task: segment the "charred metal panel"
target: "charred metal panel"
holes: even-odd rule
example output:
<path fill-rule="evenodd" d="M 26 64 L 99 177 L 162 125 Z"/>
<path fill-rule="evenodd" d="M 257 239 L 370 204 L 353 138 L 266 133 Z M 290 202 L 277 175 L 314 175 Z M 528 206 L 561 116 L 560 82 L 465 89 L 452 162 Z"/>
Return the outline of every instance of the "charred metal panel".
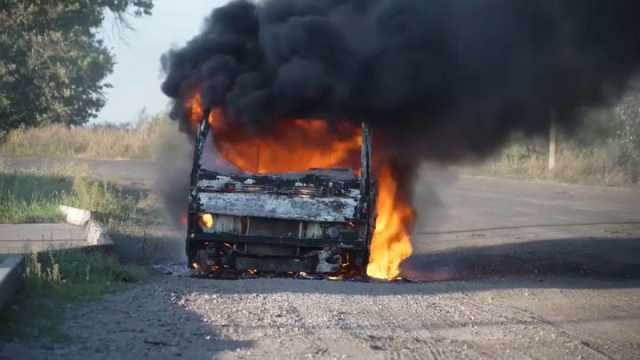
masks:
<path fill-rule="evenodd" d="M 202 120 L 198 129 L 198 135 L 195 141 L 193 161 L 192 170 L 190 180 L 190 206 L 193 205 L 197 191 L 197 184 L 202 168 L 202 152 L 209 132 L 208 113 Z"/>
<path fill-rule="evenodd" d="M 316 262 L 318 261 L 311 258 L 306 258 L 302 259 L 294 258 L 270 257 L 255 258 L 253 257 L 244 257 L 240 256 L 236 258 L 235 265 L 236 269 L 240 271 L 255 270 L 267 272 L 283 273 L 292 272 L 313 272 L 316 268 Z"/>
<path fill-rule="evenodd" d="M 214 226 L 208 229 L 202 228 L 203 232 L 210 234 L 227 234 L 239 236 L 284 238 L 313 240 L 324 239 L 338 241 L 345 239 L 351 239 L 358 234 L 359 228 L 355 226 L 340 222 L 313 222 L 297 220 L 253 217 L 246 217 L 214 214 Z"/>
<path fill-rule="evenodd" d="M 244 254 L 248 255 L 267 256 L 296 256 L 297 254 L 295 247 L 279 245 L 261 244 L 250 243 L 245 245 L 245 250 Z"/>
<path fill-rule="evenodd" d="M 322 222 L 347 222 L 356 219 L 358 203 L 356 199 L 345 197 L 332 197 L 312 198 L 260 193 L 218 193 L 200 192 L 198 196 L 200 210 L 217 214 L 240 216 L 261 217 Z"/>
<path fill-rule="evenodd" d="M 302 238 L 313 239 L 317 239 L 321 238 L 324 234 L 324 232 L 322 227 L 320 223 L 306 223 L 306 225 L 303 230 Z"/>
<path fill-rule="evenodd" d="M 290 238 L 299 238 L 300 221 L 290 221 L 277 219 L 257 218 L 251 218 L 248 227 L 246 235 L 253 236 L 274 236 Z"/>
<path fill-rule="evenodd" d="M 202 191 L 210 192 L 233 193 L 241 192 L 252 193 L 264 193 L 308 197 L 350 197 L 356 199 L 360 199 L 361 193 L 359 182 L 354 179 L 339 180 L 328 176 L 314 175 L 288 174 L 288 176 L 256 175 L 251 176 L 243 175 L 225 175 L 208 172 L 206 176 L 198 181 L 198 188 Z"/>
<path fill-rule="evenodd" d="M 318 263 L 315 272 L 320 273 L 335 273 L 339 272 L 342 259 L 340 255 L 336 252 L 331 249 L 324 249 L 318 253 Z"/>
<path fill-rule="evenodd" d="M 238 235 L 234 235 L 225 233 L 217 234 L 201 232 L 196 235 L 197 239 L 203 243 L 214 242 L 220 243 L 239 244 L 239 243 L 246 244 L 252 243 L 261 244 L 287 245 L 299 247 L 307 247 L 316 248 L 333 247 L 349 249 L 365 249 L 368 244 L 365 240 L 361 239 L 358 232 L 348 233 L 343 234 L 343 238 L 338 240 L 325 238 L 315 239 L 303 239 L 275 237 Z"/>
<path fill-rule="evenodd" d="M 215 216 L 214 225 L 212 229 L 205 230 L 206 232 L 217 233 L 227 233 L 237 235 L 243 234 L 242 218 L 235 216 L 230 216 L 219 215 Z"/>

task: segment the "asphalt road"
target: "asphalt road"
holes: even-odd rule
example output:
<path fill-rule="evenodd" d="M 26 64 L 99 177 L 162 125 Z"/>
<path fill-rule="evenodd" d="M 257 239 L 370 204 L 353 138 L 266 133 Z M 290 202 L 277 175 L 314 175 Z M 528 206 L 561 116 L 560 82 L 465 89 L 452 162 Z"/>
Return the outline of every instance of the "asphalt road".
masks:
<path fill-rule="evenodd" d="M 640 358 L 640 192 L 636 189 L 616 189 L 461 176 L 450 171 L 428 166 L 416 186 L 418 221 L 414 235 L 414 256 L 403 265 L 403 276 L 415 282 L 367 283 L 266 279 L 231 281 L 212 281 L 161 275 L 146 284 L 90 304 L 76 306 L 68 311 L 64 327 L 72 340 L 63 344 L 3 344 L 0 358 L 102 359 L 177 358 L 203 359 L 322 358 L 410 359 L 487 358 L 521 359 L 542 358 L 625 359 Z M 154 165 L 150 163 L 95 163 L 101 177 L 125 183 L 153 184 Z M 118 172 L 130 166 L 135 170 Z"/>
<path fill-rule="evenodd" d="M 640 204 L 640 189 L 631 189 L 570 185 L 547 182 L 530 182 L 482 177 L 460 176 L 452 171 L 434 167 L 428 167 L 423 170 L 415 191 L 418 207 L 418 221 L 413 238 L 415 257 L 405 265 L 406 275 L 418 280 L 465 278 L 473 276 L 526 274 L 533 271 L 547 273 L 564 273 L 572 270 L 597 275 L 640 277 L 640 240 Z"/>

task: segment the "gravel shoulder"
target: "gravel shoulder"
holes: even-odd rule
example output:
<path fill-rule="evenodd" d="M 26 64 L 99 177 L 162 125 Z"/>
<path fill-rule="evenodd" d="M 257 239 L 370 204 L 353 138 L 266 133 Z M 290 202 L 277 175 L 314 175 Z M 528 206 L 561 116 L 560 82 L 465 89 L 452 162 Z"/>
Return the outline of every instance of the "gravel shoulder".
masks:
<path fill-rule="evenodd" d="M 108 296 L 104 300 L 75 308 L 68 312 L 65 328 L 71 339 L 64 344 L 3 344 L 0 359 L 186 359 L 345 358 L 369 359 L 544 358 L 627 359 L 640 358 L 640 280 L 598 280 L 570 277 L 489 279 L 470 282 L 426 283 L 371 283 L 276 279 L 219 281 L 166 276 L 158 276 L 148 283 L 125 292 Z"/>

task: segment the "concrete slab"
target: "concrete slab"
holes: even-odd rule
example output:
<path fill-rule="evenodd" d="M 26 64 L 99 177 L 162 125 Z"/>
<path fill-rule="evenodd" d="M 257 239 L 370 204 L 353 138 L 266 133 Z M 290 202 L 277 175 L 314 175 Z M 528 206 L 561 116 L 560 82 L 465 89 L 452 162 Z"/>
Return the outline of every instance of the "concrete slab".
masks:
<path fill-rule="evenodd" d="M 92 245 L 88 242 L 87 238 L 88 232 L 87 228 L 66 224 L 0 224 L 0 253 L 17 254 L 23 254 L 35 251 L 41 251 L 84 247 Z"/>

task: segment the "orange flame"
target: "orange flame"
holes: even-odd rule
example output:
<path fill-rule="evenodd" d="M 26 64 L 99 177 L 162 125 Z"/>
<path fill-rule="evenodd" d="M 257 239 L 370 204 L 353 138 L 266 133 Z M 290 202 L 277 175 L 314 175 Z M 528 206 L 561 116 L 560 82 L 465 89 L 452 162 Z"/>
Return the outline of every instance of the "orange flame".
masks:
<path fill-rule="evenodd" d="M 192 97 L 187 100 L 185 104 L 186 109 L 187 113 L 187 118 L 189 122 L 189 126 L 195 135 L 198 128 L 198 126 L 204 115 L 204 112 L 201 105 L 201 98 L 199 92 L 195 92 Z"/>
<path fill-rule="evenodd" d="M 400 263 L 412 254 L 412 247 L 409 229 L 415 218 L 414 210 L 399 190 L 397 182 L 390 167 L 387 165 L 382 167 L 377 175 L 378 187 L 376 206 L 377 215 L 375 228 L 370 249 L 370 256 L 367 274 L 373 278 L 392 280 L 398 278 L 400 274 Z"/>
<path fill-rule="evenodd" d="M 242 124 L 235 124 L 223 117 L 222 109 L 216 108 L 211 111 L 208 120 L 213 130 L 216 147 L 225 159 L 244 172 L 267 173 L 299 172 L 314 168 L 350 168 L 359 175 L 360 168 L 361 128 L 352 123 L 342 122 L 333 126 L 321 119 L 287 119 L 278 121 L 275 125 L 258 134 Z M 392 280 L 397 278 L 400 273 L 399 264 L 410 255 L 412 251 L 409 228 L 414 220 L 414 213 L 412 207 L 404 198 L 389 166 L 383 166 L 378 174 L 377 217 L 375 230 L 370 249 L 370 261 L 366 273 L 373 278 Z M 190 127 L 195 131 L 204 114 L 197 91 L 186 103 Z"/>
<path fill-rule="evenodd" d="M 361 144 L 360 128 L 351 123 L 343 123 L 337 128 L 330 127 L 326 121 L 317 119 L 294 119 L 278 121 L 274 126 L 259 135 L 254 133 L 245 127 L 233 124 L 225 120 L 220 111 L 212 111 L 209 120 L 213 130 L 216 146 L 224 158 L 243 171 L 257 173 L 276 173 L 305 171 L 312 168 L 329 168 L 344 167 L 359 172 L 359 155 Z"/>

